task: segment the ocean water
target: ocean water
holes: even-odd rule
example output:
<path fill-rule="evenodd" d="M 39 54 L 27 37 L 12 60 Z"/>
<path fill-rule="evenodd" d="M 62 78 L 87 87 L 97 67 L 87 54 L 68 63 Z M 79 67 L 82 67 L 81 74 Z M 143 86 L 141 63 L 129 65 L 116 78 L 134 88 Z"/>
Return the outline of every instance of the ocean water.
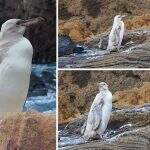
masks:
<path fill-rule="evenodd" d="M 52 64 L 43 64 L 33 65 L 32 68 L 32 75 L 30 75 L 35 77 L 31 77 L 31 80 L 32 84 L 30 84 L 29 93 L 28 92 L 28 97 L 23 107 L 23 111 L 33 110 L 44 113 L 48 114 L 49 113 L 54 113 L 56 110 L 56 64 L 54 63 Z"/>

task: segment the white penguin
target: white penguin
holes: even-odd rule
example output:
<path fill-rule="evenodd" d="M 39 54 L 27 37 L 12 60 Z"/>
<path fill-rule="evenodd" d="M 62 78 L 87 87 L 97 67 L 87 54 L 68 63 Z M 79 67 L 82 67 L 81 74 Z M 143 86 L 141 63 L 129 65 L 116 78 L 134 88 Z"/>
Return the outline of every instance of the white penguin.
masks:
<path fill-rule="evenodd" d="M 125 30 L 124 26 L 124 22 L 122 20 L 125 16 L 126 15 L 120 16 L 122 15 L 119 15 L 115 16 L 113 24 L 113 26 L 109 35 L 107 50 L 109 52 L 110 52 L 115 49 L 117 49 L 119 51 L 123 38 L 124 34 L 124 30 Z"/>
<path fill-rule="evenodd" d="M 3 24 L 1 28 L 0 37 L 0 119 L 2 119 L 7 113 L 11 113 L 21 111 L 25 100 L 26 100 L 28 90 L 29 86 L 31 70 L 32 57 L 33 53 L 33 48 L 31 44 L 28 39 L 23 36 L 24 33 L 26 28 L 29 24 L 29 22 L 18 19 L 10 19 Z"/>
<path fill-rule="evenodd" d="M 88 116 L 84 133 L 83 138 L 86 140 L 93 137 L 98 134 L 100 136 L 102 136 L 106 129 L 109 121 L 112 109 L 112 95 L 108 88 L 108 86 L 105 82 L 101 82 L 99 85 L 99 92 L 96 96 L 93 102 L 89 112 Z"/>

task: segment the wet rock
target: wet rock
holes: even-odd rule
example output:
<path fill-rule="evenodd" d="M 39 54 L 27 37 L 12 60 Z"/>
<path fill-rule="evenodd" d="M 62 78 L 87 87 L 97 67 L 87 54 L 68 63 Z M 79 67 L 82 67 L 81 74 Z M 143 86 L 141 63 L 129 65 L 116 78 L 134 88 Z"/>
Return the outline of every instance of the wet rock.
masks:
<path fill-rule="evenodd" d="M 109 54 L 106 50 L 107 45 L 108 41 L 108 33 L 98 36 L 97 36 L 84 44 L 83 43 L 83 47 L 85 47 L 86 55 L 85 54 L 81 55 L 70 56 L 63 58 L 64 57 L 59 58 L 59 64 L 63 64 L 63 66 L 71 68 L 104 68 L 102 67 L 107 68 L 107 67 L 112 68 L 149 68 L 150 64 L 150 57 L 149 59 L 150 53 L 150 30 L 132 30 L 134 31 L 129 31 L 125 33 L 124 38 L 122 42 L 122 47 L 121 47 L 119 52 L 113 52 Z M 71 61 L 68 60 L 72 59 L 71 60 Z"/>
<path fill-rule="evenodd" d="M 73 42 L 69 36 L 59 36 L 59 49 L 58 47 L 59 52 L 59 56 L 67 55 L 72 54 L 76 46 L 74 42 Z"/>
<path fill-rule="evenodd" d="M 85 51 L 84 53 L 84 48 L 81 46 L 76 46 L 73 52 L 79 54 L 86 53 Z"/>
<path fill-rule="evenodd" d="M 83 144 L 76 146 L 64 148 L 66 150 L 79 150 L 77 149 L 83 150 L 87 150 L 85 149 L 92 150 L 96 150 L 94 149 L 103 150 L 116 150 L 114 149 L 121 150 L 129 149 L 144 150 L 148 150 L 149 148 L 150 141 L 149 140 L 150 136 L 149 135 L 150 130 L 150 126 L 146 126 L 148 127 L 140 128 L 137 130 L 133 130 L 132 132 L 128 132 L 123 135 L 121 135 L 118 139 L 110 141 L 97 141 L 89 143 Z"/>
<path fill-rule="evenodd" d="M 59 52 L 59 56 L 62 56 L 71 54 L 76 53 L 80 54 L 83 53 L 84 49 L 83 47 L 78 46 L 73 42 L 69 36 L 68 36 L 63 35 L 59 36 L 59 47 L 58 48 Z"/>
<path fill-rule="evenodd" d="M 148 126 L 150 122 L 150 118 L 149 120 L 150 114 L 150 105 L 148 104 L 146 104 L 141 107 L 140 106 L 132 108 L 133 109 L 119 109 L 112 111 L 112 114 L 107 128 L 108 128 L 106 132 L 108 131 L 115 130 L 120 132 L 120 128 L 126 125 L 129 125 L 129 130 L 132 130 L 134 128 Z M 87 118 L 88 113 L 75 119 L 67 124 L 68 123 L 60 124 L 59 125 L 59 129 L 63 131 L 65 125 L 65 129 L 64 131 L 68 134 L 81 134 L 81 130 L 84 123 Z"/>
<path fill-rule="evenodd" d="M 28 94 L 26 102 L 25 102 L 23 107 L 23 111 L 27 111 L 33 109 L 31 110 L 35 110 L 39 112 L 54 112 L 56 107 L 55 95 L 56 89 L 56 73 L 55 64 L 50 64 L 52 65 L 33 65 L 32 69 L 31 78 Z"/>
<path fill-rule="evenodd" d="M 45 82 L 43 82 L 42 78 L 41 78 L 37 76 L 33 73 L 32 72 L 31 76 L 30 89 L 29 87 L 28 97 L 35 96 L 43 96 L 47 94 L 48 90 L 46 87 Z"/>
<path fill-rule="evenodd" d="M 148 104 L 141 107 L 136 107 L 132 109 L 128 109 L 114 110 L 112 113 L 106 132 L 105 131 L 103 138 L 105 139 L 101 139 L 94 141 L 93 140 L 86 143 L 82 141 L 83 139 L 78 140 L 78 145 L 76 145 L 73 141 L 78 139 L 73 139 L 73 135 L 79 138 L 81 138 L 81 133 L 82 127 L 84 123 L 87 118 L 87 115 L 81 116 L 80 118 L 76 119 L 68 124 L 65 128 L 61 124 L 60 127 L 60 137 L 59 135 L 60 141 L 60 146 L 61 148 L 61 143 L 65 143 L 67 141 L 62 141 L 64 137 L 68 138 L 70 137 L 72 139 L 69 145 L 63 145 L 65 149 L 70 149 L 69 146 L 73 149 L 87 149 L 94 150 L 95 148 L 110 149 L 115 149 L 118 145 L 118 148 L 122 149 L 127 147 L 131 148 L 135 148 L 135 147 L 139 149 L 143 148 L 146 149 L 150 143 L 149 138 L 150 126 L 149 128 L 150 120 L 150 107 Z"/>
<path fill-rule="evenodd" d="M 105 35 L 100 39 L 99 40 L 96 44 L 93 39 L 93 42 L 88 43 L 88 47 L 89 45 L 92 49 L 93 45 L 95 45 L 95 47 L 100 49 L 101 50 L 106 50 L 107 49 L 108 41 L 108 36 L 110 35 L 106 34 L 108 35 Z"/>
<path fill-rule="evenodd" d="M 31 79 L 28 95 L 28 97 L 35 96 L 42 96 L 47 95 L 48 91 L 48 89 L 52 88 L 53 87 L 54 89 L 55 85 L 55 81 L 56 77 L 55 76 L 55 72 L 52 67 L 52 65 L 44 65 L 46 66 L 42 65 L 35 65 L 33 68 L 32 72 L 31 73 Z"/>
<path fill-rule="evenodd" d="M 0 24 L 1 24 L 7 20 L 13 18 L 28 19 L 38 17 L 44 17 L 47 21 L 39 25 L 32 28 L 28 29 L 26 33 L 26 37 L 30 40 L 33 46 L 34 50 L 33 63 L 48 63 L 52 61 L 55 61 L 56 52 L 55 39 L 55 17 L 56 19 L 55 10 L 55 0 L 16 0 L 14 4 L 14 0 L 10 0 L 9 3 L 5 0 L 1 0 L 0 3 Z"/>
<path fill-rule="evenodd" d="M 52 150 L 55 150 L 56 144 L 55 146 L 56 140 L 55 120 L 55 116 L 51 115 L 52 116 L 48 116 L 38 113 L 29 112 L 27 113 L 19 114 L 15 114 L 8 117 L 4 120 L 2 122 L 0 126 L 0 147 L 2 147 L 6 148 L 7 145 L 7 147 L 10 145 L 14 147 L 15 148 L 26 150 L 30 149 L 35 150 L 39 150 L 37 149 L 44 150 L 48 150 L 50 146 Z"/>

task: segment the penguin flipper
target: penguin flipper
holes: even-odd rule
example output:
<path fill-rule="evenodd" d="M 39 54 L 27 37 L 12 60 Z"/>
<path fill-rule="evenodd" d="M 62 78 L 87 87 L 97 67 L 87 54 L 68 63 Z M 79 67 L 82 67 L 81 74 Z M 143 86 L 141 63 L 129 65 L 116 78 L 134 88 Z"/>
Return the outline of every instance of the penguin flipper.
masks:
<path fill-rule="evenodd" d="M 8 52 L 10 45 L 11 47 L 11 42 L 5 41 L 7 42 L 3 41 L 0 43 L 0 64 L 7 55 L 7 51 Z"/>
<path fill-rule="evenodd" d="M 103 103 L 100 103 L 100 104 L 94 107 L 92 111 L 91 115 L 90 119 L 91 117 L 91 121 L 90 121 L 92 125 L 92 129 L 95 130 L 97 130 L 101 122 L 102 116 L 102 107 Z"/>

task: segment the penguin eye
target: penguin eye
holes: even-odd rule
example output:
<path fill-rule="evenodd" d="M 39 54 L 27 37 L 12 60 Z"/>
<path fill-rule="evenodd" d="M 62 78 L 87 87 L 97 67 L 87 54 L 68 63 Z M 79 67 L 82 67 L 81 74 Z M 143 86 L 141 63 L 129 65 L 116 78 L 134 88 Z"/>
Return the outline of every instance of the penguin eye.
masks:
<path fill-rule="evenodd" d="M 21 23 L 21 21 L 19 21 L 15 24 L 18 25 L 22 24 Z"/>

